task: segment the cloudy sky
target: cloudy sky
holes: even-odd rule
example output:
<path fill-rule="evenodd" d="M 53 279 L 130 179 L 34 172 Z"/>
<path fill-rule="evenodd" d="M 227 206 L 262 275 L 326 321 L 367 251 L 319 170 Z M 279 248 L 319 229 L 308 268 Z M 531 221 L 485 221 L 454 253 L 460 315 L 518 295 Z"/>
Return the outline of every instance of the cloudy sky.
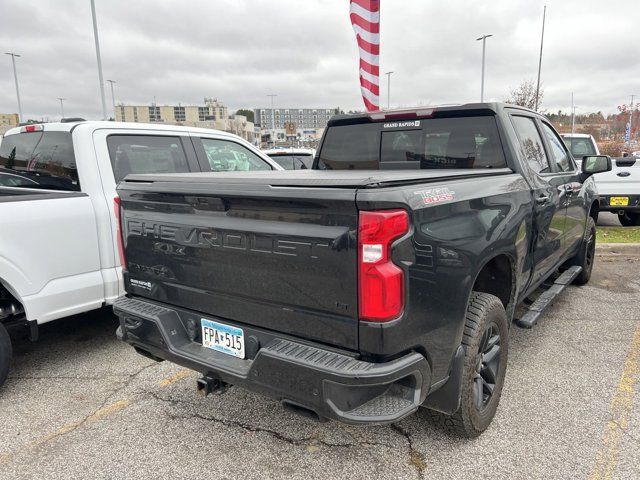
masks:
<path fill-rule="evenodd" d="M 201 104 L 204 97 L 216 97 L 233 109 L 269 105 L 268 93 L 277 93 L 276 106 L 339 107 L 345 110 L 362 108 L 357 75 L 357 48 L 348 15 L 348 0 L 96 0 L 99 30 L 105 79 L 116 79 L 116 102 L 139 104 L 176 104 Z M 594 111 L 613 112 L 633 94 L 640 94 L 640 3 L 636 0 L 381 0 L 381 70 L 392 70 L 391 106 L 404 106 L 479 101 L 480 90 L 481 43 L 474 40 L 484 32 L 495 35 L 487 41 L 486 99 L 503 100 L 522 81 L 536 78 L 543 5 L 548 7 L 542 75 L 545 91 L 543 107 L 550 111 L 569 110 L 572 90 L 579 112 Z M 65 97 L 65 115 L 98 119 L 101 114 L 98 79 L 89 0 L 0 0 L 0 52 L 16 51 L 23 108 L 26 118 L 60 117 L 58 97 Z M 0 56 L 0 112 L 17 112 L 10 56 Z M 111 97 L 107 88 L 107 104 L 110 111 Z M 386 84 L 381 93 L 386 103 Z"/>

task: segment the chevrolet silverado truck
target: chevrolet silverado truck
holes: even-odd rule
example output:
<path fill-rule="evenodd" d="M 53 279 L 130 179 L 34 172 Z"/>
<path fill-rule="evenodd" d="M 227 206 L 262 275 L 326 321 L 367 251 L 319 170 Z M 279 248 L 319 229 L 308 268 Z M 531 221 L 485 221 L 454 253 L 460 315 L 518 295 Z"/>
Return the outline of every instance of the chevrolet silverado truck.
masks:
<path fill-rule="evenodd" d="M 282 169 L 268 157 L 237 136 L 212 130 L 161 125 L 79 121 L 27 125 L 7 131 L 0 147 L 0 386 L 7 377 L 12 355 L 11 341 L 6 328 L 28 326 L 32 340 L 38 337 L 38 325 L 63 317 L 110 305 L 124 292 L 117 243 L 114 203 L 117 182 L 130 173 Z"/>
<path fill-rule="evenodd" d="M 550 123 L 536 112 L 509 105 L 489 103 L 336 116 L 329 122 L 311 170 L 217 174 L 129 175 L 118 187 L 126 296 L 117 300 L 113 308 L 121 321 L 116 334 L 141 354 L 157 360 L 166 359 L 202 373 L 197 385 L 203 394 L 222 390 L 228 383 L 271 396 L 298 413 L 355 424 L 395 422 L 423 407 L 434 420 L 464 436 L 477 436 L 489 426 L 498 405 L 506 371 L 510 329 L 516 305 L 544 290 L 516 322 L 523 327 L 533 327 L 543 310 L 568 283 L 587 283 L 593 266 L 596 230 L 593 218 L 599 206 L 591 174 L 611 169 L 609 156 L 585 157 L 581 170 Z"/>

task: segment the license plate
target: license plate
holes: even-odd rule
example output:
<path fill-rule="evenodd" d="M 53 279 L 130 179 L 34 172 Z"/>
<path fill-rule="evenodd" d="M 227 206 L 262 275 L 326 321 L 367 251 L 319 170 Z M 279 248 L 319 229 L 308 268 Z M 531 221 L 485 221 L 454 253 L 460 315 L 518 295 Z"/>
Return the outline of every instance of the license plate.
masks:
<path fill-rule="evenodd" d="M 240 358 L 245 358 L 245 352 L 244 333 L 242 329 L 205 319 L 201 319 L 202 337 L 202 343 L 204 347 Z"/>
<path fill-rule="evenodd" d="M 611 197 L 610 200 L 610 205 L 613 206 L 628 206 L 629 201 L 629 197 Z"/>

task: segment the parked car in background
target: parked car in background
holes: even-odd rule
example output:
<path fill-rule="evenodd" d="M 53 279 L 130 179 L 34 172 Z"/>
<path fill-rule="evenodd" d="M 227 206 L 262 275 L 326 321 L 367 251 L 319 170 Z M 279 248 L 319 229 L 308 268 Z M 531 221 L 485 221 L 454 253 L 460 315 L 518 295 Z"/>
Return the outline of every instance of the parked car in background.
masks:
<path fill-rule="evenodd" d="M 131 173 L 178 173 L 237 170 L 281 170 L 278 165 L 254 147 L 237 136 L 212 130 L 160 125 L 105 122 L 71 122 L 28 125 L 8 130 L 0 147 L 0 385 L 6 379 L 11 355 L 9 339 L 5 326 L 28 325 L 35 340 L 38 325 L 59 318 L 111 304 L 123 291 L 117 239 L 117 203 L 116 184 Z"/>
<path fill-rule="evenodd" d="M 597 190 L 600 197 L 600 211 L 606 211 L 616 213 L 622 226 L 640 226 L 640 160 L 636 156 L 634 151 L 631 155 L 627 154 L 623 157 L 617 158 L 612 162 L 613 167 L 611 171 L 594 175 Z M 586 155 L 599 155 L 599 150 L 597 144 L 592 136 L 587 134 L 562 134 L 563 140 L 578 162 Z"/>
<path fill-rule="evenodd" d="M 118 185 L 126 296 L 113 305 L 120 322 L 117 335 L 149 359 L 166 359 L 203 373 L 197 387 L 207 394 L 233 384 L 274 397 L 290 409 L 322 419 L 330 418 L 354 424 L 391 423 L 425 407 L 437 422 L 461 435 L 475 437 L 488 427 L 496 412 L 505 376 L 510 327 L 516 307 L 546 282 L 554 283 L 517 322 L 520 327 L 532 328 L 545 308 L 568 283 L 588 283 L 595 258 L 595 215 L 599 204 L 591 174 L 611 169 L 609 156 L 584 157 L 581 171 L 548 120 L 533 111 L 505 104 L 472 104 L 459 106 L 335 116 L 328 122 L 313 171 L 257 172 L 199 175 L 132 175 Z"/>
<path fill-rule="evenodd" d="M 282 167 L 287 170 L 311 169 L 313 164 L 315 153 L 315 149 L 291 148 L 285 148 L 281 149 L 275 149 L 263 150 L 263 152 L 273 159 Z"/>
<path fill-rule="evenodd" d="M 633 156 L 614 158 L 613 169 L 609 172 L 594 175 L 600 199 L 600 210 L 616 213 L 621 226 L 640 226 L 640 158 Z"/>
<path fill-rule="evenodd" d="M 588 134 L 574 134 L 566 133 L 561 135 L 563 140 L 569 150 L 575 159 L 580 163 L 584 156 L 591 155 L 589 156 L 600 155 L 597 143 L 592 135 Z"/>

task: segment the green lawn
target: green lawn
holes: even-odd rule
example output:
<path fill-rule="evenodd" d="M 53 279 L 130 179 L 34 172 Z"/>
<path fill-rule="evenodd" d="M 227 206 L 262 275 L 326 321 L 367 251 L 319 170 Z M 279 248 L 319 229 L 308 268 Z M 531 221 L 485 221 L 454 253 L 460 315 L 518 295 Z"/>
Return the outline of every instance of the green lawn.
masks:
<path fill-rule="evenodd" d="M 619 227 L 599 226 L 597 229 L 597 241 L 600 243 L 640 243 L 640 227 Z"/>

